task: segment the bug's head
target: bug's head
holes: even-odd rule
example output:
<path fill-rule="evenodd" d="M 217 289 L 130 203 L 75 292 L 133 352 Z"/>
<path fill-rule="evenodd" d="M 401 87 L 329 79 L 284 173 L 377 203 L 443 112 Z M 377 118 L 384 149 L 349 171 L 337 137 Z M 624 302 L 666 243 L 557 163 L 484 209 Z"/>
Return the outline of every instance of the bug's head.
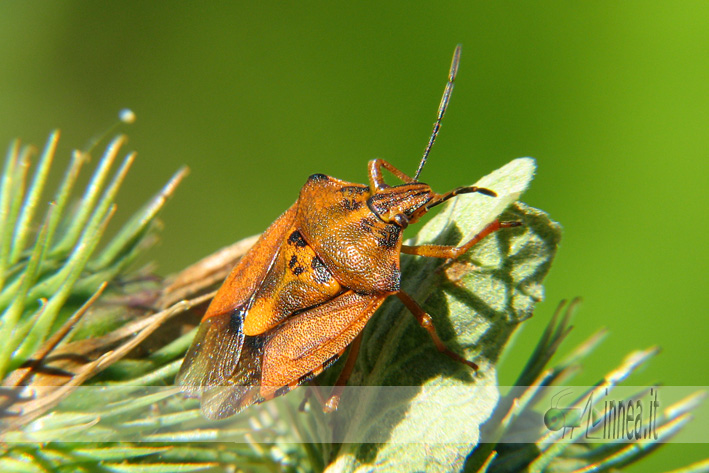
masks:
<path fill-rule="evenodd" d="M 368 199 L 367 203 L 370 209 L 384 222 L 394 224 L 402 228 L 406 228 L 409 223 L 413 223 L 422 215 L 427 211 L 427 204 L 435 200 L 439 196 L 432 190 L 428 184 L 417 182 L 413 182 L 395 186 L 377 189 L 375 193 Z"/>
<path fill-rule="evenodd" d="M 489 189 L 475 186 L 459 187 L 444 194 L 439 194 L 433 191 L 428 184 L 420 182 L 413 182 L 395 186 L 378 189 L 367 201 L 369 207 L 379 218 L 385 222 L 394 224 L 405 229 L 410 223 L 414 223 L 433 207 L 443 203 L 455 196 L 471 193 L 479 193 L 492 197 L 497 197 L 496 193 Z"/>

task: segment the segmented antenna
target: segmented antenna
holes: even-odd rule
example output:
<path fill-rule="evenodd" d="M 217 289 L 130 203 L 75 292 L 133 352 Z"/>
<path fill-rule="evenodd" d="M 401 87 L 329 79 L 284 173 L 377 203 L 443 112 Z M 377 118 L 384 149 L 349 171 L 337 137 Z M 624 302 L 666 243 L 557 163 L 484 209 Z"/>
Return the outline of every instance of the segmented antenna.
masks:
<path fill-rule="evenodd" d="M 457 74 L 462 46 L 460 44 L 456 46 L 449 72 L 448 81 L 445 88 L 438 110 L 437 118 L 434 124 L 432 133 L 430 137 L 417 170 L 414 177 L 416 182 L 425 164 L 440 129 L 442 120 L 448 105 L 454 86 L 454 81 Z"/>

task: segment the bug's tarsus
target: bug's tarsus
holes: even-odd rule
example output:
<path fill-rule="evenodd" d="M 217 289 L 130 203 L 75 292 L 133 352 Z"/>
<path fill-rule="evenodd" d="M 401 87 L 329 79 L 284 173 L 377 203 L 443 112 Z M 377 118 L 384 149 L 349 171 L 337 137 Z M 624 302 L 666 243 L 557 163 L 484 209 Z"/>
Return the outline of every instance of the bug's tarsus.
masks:
<path fill-rule="evenodd" d="M 497 197 L 497 193 L 495 191 L 485 188 L 481 188 L 473 186 L 469 192 L 476 192 L 491 197 Z M 465 192 L 460 192 L 463 193 Z"/>
<path fill-rule="evenodd" d="M 439 106 L 436 120 L 434 124 L 432 132 L 413 180 L 417 181 L 435 141 L 441 126 L 442 120 L 448 106 L 454 86 L 454 82 L 457 74 L 462 47 L 459 43 L 456 47 L 449 72 L 448 80 Z"/>

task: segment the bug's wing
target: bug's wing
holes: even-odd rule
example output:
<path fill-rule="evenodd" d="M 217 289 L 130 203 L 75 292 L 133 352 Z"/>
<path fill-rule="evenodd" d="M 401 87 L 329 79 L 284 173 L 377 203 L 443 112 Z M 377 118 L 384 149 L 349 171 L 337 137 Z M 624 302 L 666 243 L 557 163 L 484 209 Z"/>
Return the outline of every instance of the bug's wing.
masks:
<path fill-rule="evenodd" d="M 202 394 L 205 388 L 218 384 L 231 377 L 235 370 L 240 358 L 245 337 L 242 330 L 243 320 L 243 314 L 241 310 L 235 310 L 230 313 L 213 316 L 202 321 L 194 340 L 185 357 L 175 382 L 189 394 L 198 396 Z"/>
<path fill-rule="evenodd" d="M 243 321 L 247 311 L 248 301 L 265 278 L 283 242 L 286 231 L 291 227 L 296 215 L 295 204 L 277 219 L 239 262 L 216 294 L 205 314 L 194 340 L 182 364 L 176 382 L 192 395 L 200 395 L 209 387 L 227 382 L 235 372 L 240 359 L 244 342 Z"/>
<path fill-rule="evenodd" d="M 266 399 L 282 394 L 320 373 L 326 367 L 351 343 L 386 297 L 381 295 L 361 295 L 350 290 L 327 302 L 290 318 L 275 328 L 264 346 L 263 361 L 261 368 L 261 395 Z"/>
<path fill-rule="evenodd" d="M 349 290 L 328 302 L 291 317 L 263 335 L 245 337 L 238 366 L 231 378 L 205 391 L 202 396 L 202 411 L 207 418 L 222 419 L 237 413 L 252 404 L 262 402 L 285 393 L 315 376 L 335 360 L 361 331 L 371 316 L 384 300 L 386 296 L 362 295 Z"/>
<path fill-rule="evenodd" d="M 252 404 L 264 401 L 259 392 L 261 380 L 261 365 L 263 354 L 263 347 L 267 336 L 262 335 L 253 337 L 246 336 L 241 351 L 241 357 L 232 376 L 221 381 L 218 385 L 214 385 L 204 389 L 201 398 L 201 411 L 207 418 L 216 420 L 229 417 L 239 412 Z"/>

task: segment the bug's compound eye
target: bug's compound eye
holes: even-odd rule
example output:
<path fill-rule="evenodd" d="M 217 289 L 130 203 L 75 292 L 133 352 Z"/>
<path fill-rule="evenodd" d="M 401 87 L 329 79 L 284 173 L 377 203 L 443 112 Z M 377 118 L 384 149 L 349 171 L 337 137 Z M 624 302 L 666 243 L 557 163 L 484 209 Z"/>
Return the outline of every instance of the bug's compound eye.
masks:
<path fill-rule="evenodd" d="M 393 222 L 398 226 L 402 228 L 406 228 L 407 227 L 409 223 L 409 219 L 403 214 L 395 214 L 393 218 Z"/>

